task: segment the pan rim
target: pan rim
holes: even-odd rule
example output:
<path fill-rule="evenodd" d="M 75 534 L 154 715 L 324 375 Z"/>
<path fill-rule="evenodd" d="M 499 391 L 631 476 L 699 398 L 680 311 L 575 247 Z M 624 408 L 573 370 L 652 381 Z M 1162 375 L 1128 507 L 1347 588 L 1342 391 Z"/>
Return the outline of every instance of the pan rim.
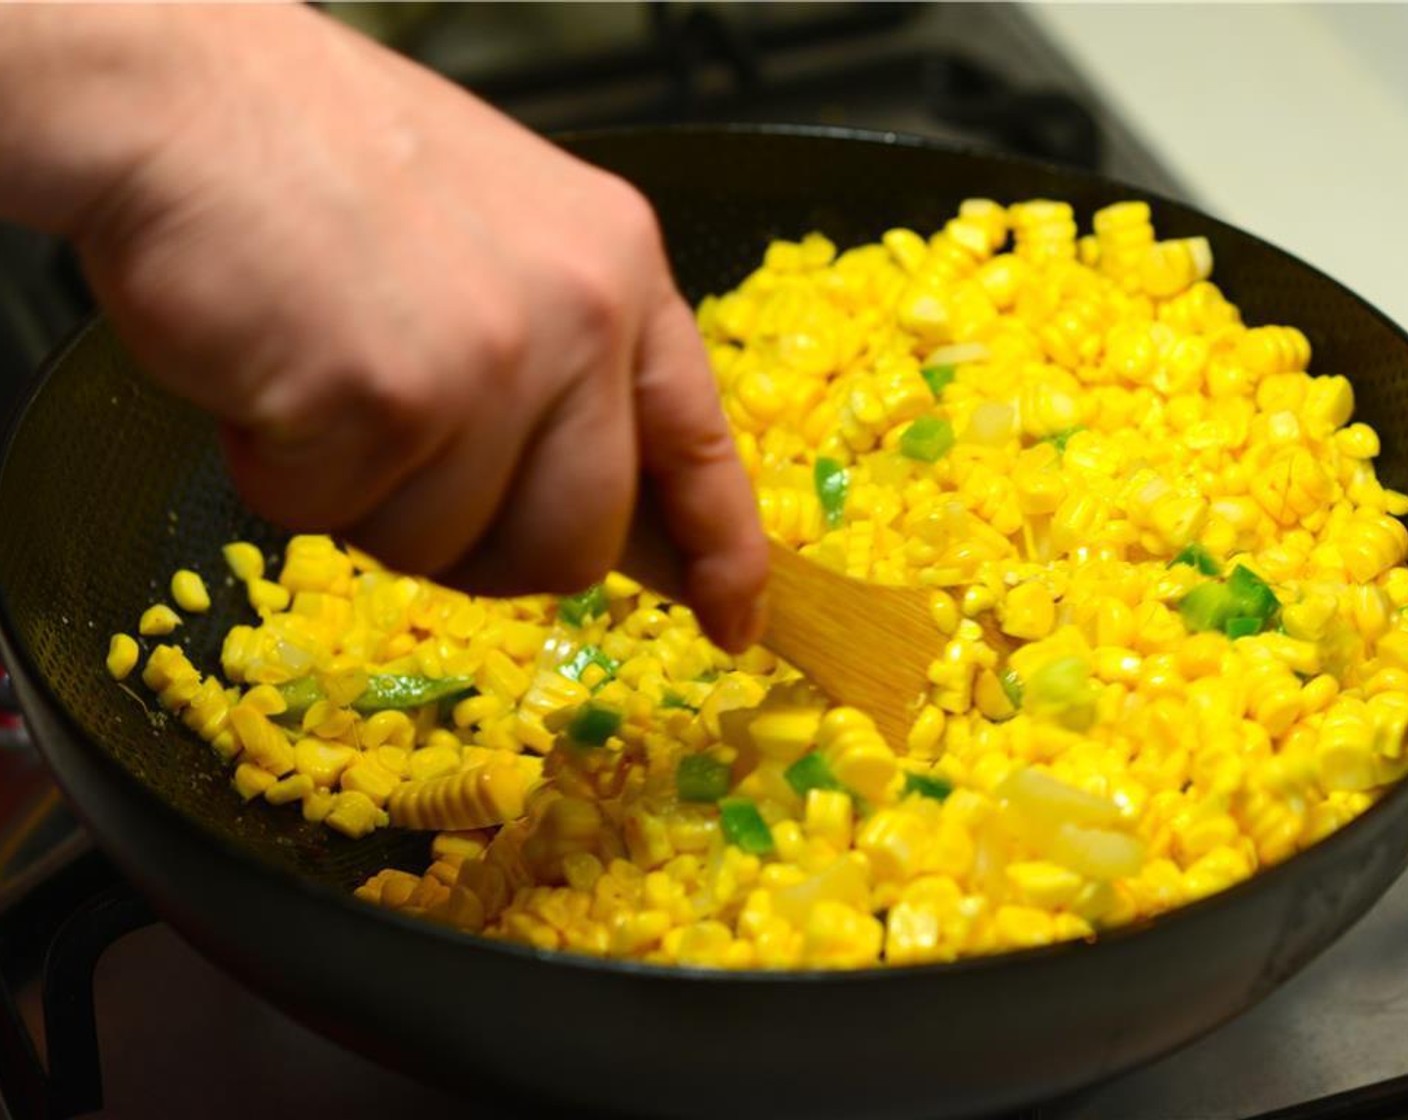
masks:
<path fill-rule="evenodd" d="M 478 949 L 555 967 L 587 970 L 644 982 L 685 981 L 718 985 L 900 983 L 1003 969 L 1040 968 L 1075 955 L 1114 951 L 1128 939 L 1174 930 L 1220 908 L 1239 905 L 1338 849 L 1408 797 L 1408 779 L 1401 780 L 1368 809 L 1329 836 L 1277 864 L 1212 895 L 1087 938 L 938 962 L 897 965 L 879 964 L 856 969 L 729 970 L 600 958 L 568 950 L 545 950 L 462 931 L 383 908 L 258 857 L 233 840 L 169 804 L 87 736 L 52 689 L 16 633 L 8 591 L 0 585 L 0 645 L 13 672 L 15 665 L 51 717 L 77 745 L 127 784 L 167 826 L 199 836 L 214 852 L 265 873 L 310 901 L 335 906 L 347 916 L 383 922 L 416 935 L 434 937 L 463 949 Z M 1099 186 L 1127 189 L 1133 196 L 1171 206 L 1215 228 L 1254 241 L 1336 288 L 1373 315 L 1408 347 L 1408 331 L 1344 284 L 1274 243 L 1208 214 L 1193 205 L 1093 172 L 905 133 L 830 126 L 742 123 L 714 125 L 639 126 L 585 130 L 552 137 L 566 146 L 632 136 L 687 135 L 743 135 L 850 141 L 927 150 L 1050 172 Z M 6 427 L 0 455 L 0 481 L 6 474 L 17 435 L 60 364 L 105 318 L 98 313 L 74 328 L 44 361 Z M 94 832 L 93 839 L 125 869 L 125 862 Z M 48 763 L 48 745 L 36 743 Z"/>

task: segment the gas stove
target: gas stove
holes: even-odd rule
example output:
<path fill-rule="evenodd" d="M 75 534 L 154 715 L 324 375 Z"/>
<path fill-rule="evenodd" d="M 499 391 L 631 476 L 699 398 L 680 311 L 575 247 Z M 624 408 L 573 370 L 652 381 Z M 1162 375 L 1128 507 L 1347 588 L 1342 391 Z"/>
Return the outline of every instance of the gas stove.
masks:
<path fill-rule="evenodd" d="M 723 4 L 358 5 L 325 7 L 483 95 L 534 128 L 551 131 L 620 124 L 731 120 L 834 124 L 918 133 L 981 148 L 1008 150 L 1105 172 L 1145 189 L 1186 198 L 1175 171 L 1161 165 L 1080 75 L 1046 42 L 1020 8 L 1005 5 Z M 473 1116 L 486 1120 L 545 1115 L 536 1101 L 481 1097 L 468 1101 L 383 1069 L 308 1031 L 205 961 L 148 911 L 69 814 L 16 721 L 0 716 L 0 1120 L 69 1117 L 296 1117 Z M 1405 880 L 1324 956 L 1254 1010 L 1162 1061 L 1071 1098 L 1026 1109 L 1023 1120 L 1364 1120 L 1408 1115 L 1408 884 Z M 43 353 L 92 307 L 68 252 L 44 238 L 0 227 L 0 422 Z"/>

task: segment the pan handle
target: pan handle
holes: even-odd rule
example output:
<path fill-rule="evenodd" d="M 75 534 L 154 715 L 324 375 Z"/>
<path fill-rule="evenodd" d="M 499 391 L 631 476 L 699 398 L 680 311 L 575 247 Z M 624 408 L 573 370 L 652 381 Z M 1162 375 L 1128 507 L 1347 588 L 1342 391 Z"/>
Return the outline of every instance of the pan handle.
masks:
<path fill-rule="evenodd" d="M 0 943 L 0 1078 L 6 1106 L 14 1116 L 42 1120 L 65 1120 L 102 1107 L 102 1077 L 94 1008 L 94 970 L 104 951 L 121 937 L 156 920 L 150 908 L 100 855 L 90 851 L 41 884 L 4 913 L 4 936 Z M 47 1069 L 14 996 L 42 958 L 41 998 Z"/>
<path fill-rule="evenodd" d="M 17 697 L 12 680 L 2 666 L 0 666 L 0 716 L 6 715 L 17 716 L 21 715 Z"/>

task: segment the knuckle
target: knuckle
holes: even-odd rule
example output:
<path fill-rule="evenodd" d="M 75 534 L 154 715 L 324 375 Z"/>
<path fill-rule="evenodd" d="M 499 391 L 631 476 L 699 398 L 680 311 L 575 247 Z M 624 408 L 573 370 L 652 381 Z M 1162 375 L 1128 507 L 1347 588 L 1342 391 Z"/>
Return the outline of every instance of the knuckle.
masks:
<path fill-rule="evenodd" d="M 387 441 L 409 452 L 440 429 L 443 407 L 432 371 L 411 363 L 395 362 L 368 367 L 346 374 L 345 398 L 353 411 L 352 423 L 365 425 L 373 441 Z"/>
<path fill-rule="evenodd" d="M 574 316 L 586 330 L 601 337 L 616 338 L 624 329 L 629 312 L 626 285 L 617 280 L 603 262 L 591 263 L 580 259 L 573 267 L 570 282 Z"/>
<path fill-rule="evenodd" d="M 646 254 L 659 258 L 663 258 L 663 240 L 655 211 L 645 196 L 629 182 L 614 175 L 603 173 L 600 211 L 613 236 L 622 240 L 633 252 Z"/>
<path fill-rule="evenodd" d="M 481 303 L 481 311 L 476 317 L 472 330 L 471 349 L 476 362 L 495 371 L 515 368 L 523 361 L 530 344 L 530 332 L 529 317 L 525 309 L 506 299 L 501 299 L 488 304 Z"/>

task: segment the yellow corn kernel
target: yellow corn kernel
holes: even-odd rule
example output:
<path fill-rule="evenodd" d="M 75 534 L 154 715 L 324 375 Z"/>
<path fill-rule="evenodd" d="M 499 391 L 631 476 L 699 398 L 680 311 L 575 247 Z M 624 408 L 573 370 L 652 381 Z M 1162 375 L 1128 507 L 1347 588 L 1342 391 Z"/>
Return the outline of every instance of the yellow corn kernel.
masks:
<path fill-rule="evenodd" d="M 1084 885 L 1082 877 L 1069 869 L 1048 861 L 1037 860 L 1015 862 L 1008 865 L 1005 872 L 1008 882 L 1023 900 L 1031 905 L 1047 909 L 1056 909 L 1071 904 Z"/>
<path fill-rule="evenodd" d="M 483 692 L 491 694 L 509 702 L 517 701 L 528 691 L 531 681 L 527 673 L 500 650 L 492 650 L 487 654 L 477 682 Z"/>
<path fill-rule="evenodd" d="M 1209 852 L 1190 867 L 1184 876 L 1186 897 L 1191 900 L 1215 893 L 1250 875 L 1253 869 L 1247 857 L 1236 848 L 1222 847 Z"/>
<path fill-rule="evenodd" d="M 483 929 L 486 921 L 486 914 L 483 904 L 474 893 L 458 886 L 451 886 L 443 900 L 427 912 L 426 917 L 436 921 L 440 921 L 467 932 L 478 933 Z"/>
<path fill-rule="evenodd" d="M 1353 389 L 1347 378 L 1338 375 L 1313 377 L 1308 386 L 1302 412 L 1302 418 L 1312 438 L 1322 440 L 1347 423 L 1353 412 L 1354 402 Z"/>
<path fill-rule="evenodd" d="M 294 751 L 285 734 L 254 706 L 241 702 L 230 709 L 230 724 L 245 753 L 254 762 L 263 767 L 276 777 L 286 774 L 294 768 Z"/>
<path fill-rule="evenodd" d="M 541 762 L 527 757 L 507 755 L 489 758 L 458 773 L 426 781 L 400 783 L 389 794 L 388 809 L 392 822 L 399 827 L 422 829 L 475 829 L 504 823 L 522 816 L 527 795 L 537 783 L 541 770 Z"/>
<path fill-rule="evenodd" d="M 323 820 L 325 824 L 346 836 L 355 839 L 369 834 L 377 828 L 385 826 L 388 822 L 387 814 L 376 806 L 365 794 L 355 791 L 344 791 L 333 796 L 330 808 Z"/>
<path fill-rule="evenodd" d="M 292 538 L 286 547 L 284 563 L 279 582 L 292 593 L 298 591 L 327 591 L 352 574 L 352 560 L 347 554 L 339 550 L 331 539 L 324 535 L 299 535 Z"/>
<path fill-rule="evenodd" d="M 808 791 L 805 805 L 804 826 L 809 836 L 826 840 L 839 852 L 850 848 L 854 812 L 852 800 L 845 791 L 813 789 Z"/>
<path fill-rule="evenodd" d="M 924 871 L 924 856 L 929 840 L 927 824 L 916 815 L 895 809 L 877 811 L 867 819 L 858 831 L 855 842 L 856 849 L 868 857 L 877 878 L 903 882 Z"/>
<path fill-rule="evenodd" d="M 158 645 L 149 656 L 142 675 L 143 682 L 157 693 L 162 706 L 172 711 L 180 711 L 196 698 L 201 688 L 200 674 L 191 664 L 179 647 L 168 645 Z"/>
<path fill-rule="evenodd" d="M 936 758 L 941 750 L 946 718 L 945 714 L 940 708 L 927 704 L 921 711 L 908 733 L 907 748 L 912 757 L 920 759 L 929 759 Z"/>
<path fill-rule="evenodd" d="M 251 763 L 242 763 L 236 767 L 233 782 L 234 787 L 244 800 L 249 801 L 270 789 L 278 780 L 275 775 Z"/>
<path fill-rule="evenodd" d="M 994 930 L 999 944 L 1004 947 L 1032 947 L 1050 943 L 1055 937 L 1055 925 L 1052 916 L 1043 910 L 1025 906 L 1003 905 L 998 908 L 993 917 Z"/>
<path fill-rule="evenodd" d="M 876 730 L 871 718 L 853 708 L 836 708 L 827 713 L 820 725 L 816 741 L 818 749 L 829 764 L 833 774 L 840 783 L 870 801 L 879 804 L 894 799 L 900 783 L 898 763 L 892 750 Z"/>
<path fill-rule="evenodd" d="M 661 867 L 676 854 L 671 838 L 669 824 L 664 818 L 638 805 L 626 811 L 622 824 L 622 832 L 628 852 L 635 866 L 646 869 Z"/>
<path fill-rule="evenodd" d="M 784 708 L 776 710 L 764 710 L 748 724 L 748 733 L 753 745 L 765 756 L 784 762 L 793 762 L 807 752 L 815 741 L 822 721 L 822 711 L 814 708 Z"/>
<path fill-rule="evenodd" d="M 280 805 L 298 801 L 314 791 L 314 784 L 311 778 L 304 774 L 296 773 L 276 782 L 264 791 L 265 800 L 274 805 Z"/>
<path fill-rule="evenodd" d="M 1001 614 L 1001 630 L 1011 636 L 1028 640 L 1038 640 L 1047 636 L 1055 626 L 1055 602 L 1047 588 L 1036 580 L 1018 585 L 1008 592 L 1003 604 Z"/>
<path fill-rule="evenodd" d="M 1270 326 L 1250 329 L 1243 334 L 1237 345 L 1236 356 L 1241 363 L 1259 377 L 1275 374 L 1303 371 L 1310 361 L 1310 345 L 1304 334 L 1295 328 Z"/>
<path fill-rule="evenodd" d="M 318 787 L 329 788 L 336 785 L 342 773 L 357 756 L 357 752 L 351 747 L 314 738 L 302 738 L 294 746 L 294 768 L 301 774 L 306 776 Z"/>
<path fill-rule="evenodd" d="M 348 739 L 356 720 L 355 714 L 345 708 L 339 707 L 330 700 L 320 700 L 309 706 L 301 721 L 301 727 L 303 731 L 326 740 Z"/>
<path fill-rule="evenodd" d="M 634 913 L 622 914 L 613 925 L 610 942 L 610 953 L 615 956 L 634 956 L 660 941 L 672 924 L 669 914 L 659 910 L 643 910 Z"/>
<path fill-rule="evenodd" d="M 1374 747 L 1374 730 L 1366 708 L 1360 701 L 1342 700 L 1333 705 L 1325 714 L 1314 749 L 1316 766 L 1322 787 L 1330 791 L 1357 791 L 1371 788 L 1378 783 Z"/>
<path fill-rule="evenodd" d="M 181 623 L 179 615 L 166 604 L 159 603 L 151 606 L 140 617 L 138 629 L 141 636 L 162 636 L 172 633 Z"/>
<path fill-rule="evenodd" d="M 534 871 L 540 881 L 557 881 L 565 874 L 565 858 L 573 854 L 591 852 L 598 847 L 605 825 L 602 811 L 594 802 L 581 798 L 563 796 L 551 801 L 540 815 L 532 832 L 523 843 L 522 854 L 526 865 Z"/>
<path fill-rule="evenodd" d="M 421 749 L 411 752 L 406 763 L 406 775 L 413 781 L 426 781 L 455 772 L 460 766 L 461 751 L 458 742 L 452 743 L 439 742 L 431 744 Z"/>
<path fill-rule="evenodd" d="M 379 872 L 360 887 L 353 893 L 360 899 L 382 905 L 391 909 L 398 909 L 406 904 L 419 883 L 418 877 L 410 873 L 396 869 L 386 869 Z"/>
<path fill-rule="evenodd" d="M 1334 436 L 1334 444 L 1341 454 L 1351 459 L 1366 460 L 1377 458 L 1381 449 L 1379 437 L 1374 429 L 1363 423 L 1354 423 L 1336 432 Z"/>
<path fill-rule="evenodd" d="M 1332 596 L 1310 594 L 1298 602 L 1286 604 L 1282 609 L 1282 622 L 1289 636 L 1308 641 L 1317 641 L 1324 635 L 1326 628 L 1337 612 L 1337 602 Z"/>
<path fill-rule="evenodd" d="M 579 850 L 566 853 L 562 858 L 563 876 L 570 887 L 581 891 L 592 891 L 604 872 L 604 868 L 600 859 L 593 853 Z"/>
<path fill-rule="evenodd" d="M 1346 526 L 1344 532 L 1335 543 L 1347 574 L 1357 583 L 1369 583 L 1394 565 L 1401 563 L 1408 548 L 1408 530 L 1394 517 L 1370 514 L 1356 517 Z"/>
<path fill-rule="evenodd" d="M 114 680 L 120 681 L 126 678 L 135 667 L 139 657 L 139 649 L 135 640 L 127 634 L 117 633 L 112 636 L 106 661 L 107 670 Z"/>
<path fill-rule="evenodd" d="M 291 601 L 291 593 L 286 587 L 258 576 L 247 583 L 247 596 L 251 607 L 260 612 L 279 612 L 287 609 Z"/>
<path fill-rule="evenodd" d="M 405 712 L 397 710 L 384 710 L 376 713 L 362 723 L 360 730 L 360 740 L 364 749 L 372 749 L 388 744 L 408 750 L 414 746 L 416 733 L 415 725 Z"/>
<path fill-rule="evenodd" d="M 336 795 L 328 789 L 316 788 L 304 796 L 302 800 L 302 812 L 304 819 L 312 823 L 321 823 L 331 810 Z"/>
<path fill-rule="evenodd" d="M 974 585 L 965 591 L 961 604 L 961 610 L 964 617 L 971 619 L 997 606 L 997 596 L 990 588 Z"/>
<path fill-rule="evenodd" d="M 1149 247 L 1140 265 L 1139 278 L 1144 292 L 1159 298 L 1167 298 L 1176 295 L 1198 281 L 1206 279 L 1212 268 L 1212 253 L 1207 238 L 1195 237 L 1186 239 L 1159 242 Z"/>
<path fill-rule="evenodd" d="M 928 247 L 922 237 L 911 229 L 893 229 L 882 235 L 882 242 L 896 261 L 906 272 L 913 273 L 917 272 L 928 254 Z"/>
<path fill-rule="evenodd" d="M 208 610 L 211 604 L 209 593 L 201 577 L 196 573 L 188 569 L 181 569 L 172 576 L 170 587 L 172 597 L 181 609 L 193 613 L 202 613 Z"/>
<path fill-rule="evenodd" d="M 339 775 L 339 785 L 342 790 L 361 792 L 378 807 L 385 806 L 393 791 L 401 785 L 401 780 L 375 760 L 364 755 L 353 760 Z"/>
<path fill-rule="evenodd" d="M 973 698 L 975 707 L 988 719 L 998 721 L 1010 719 L 1017 712 L 1012 699 L 996 673 L 989 669 L 983 669 L 978 674 L 974 685 Z"/>
<path fill-rule="evenodd" d="M 229 569 L 237 580 L 247 583 L 262 577 L 264 573 L 264 557 L 257 547 L 247 542 L 237 541 L 223 546 L 222 553 Z"/>
<path fill-rule="evenodd" d="M 245 693 L 240 702 L 244 706 L 266 716 L 278 715 L 287 711 L 287 703 L 282 694 L 273 686 L 265 684 L 256 686 Z"/>

